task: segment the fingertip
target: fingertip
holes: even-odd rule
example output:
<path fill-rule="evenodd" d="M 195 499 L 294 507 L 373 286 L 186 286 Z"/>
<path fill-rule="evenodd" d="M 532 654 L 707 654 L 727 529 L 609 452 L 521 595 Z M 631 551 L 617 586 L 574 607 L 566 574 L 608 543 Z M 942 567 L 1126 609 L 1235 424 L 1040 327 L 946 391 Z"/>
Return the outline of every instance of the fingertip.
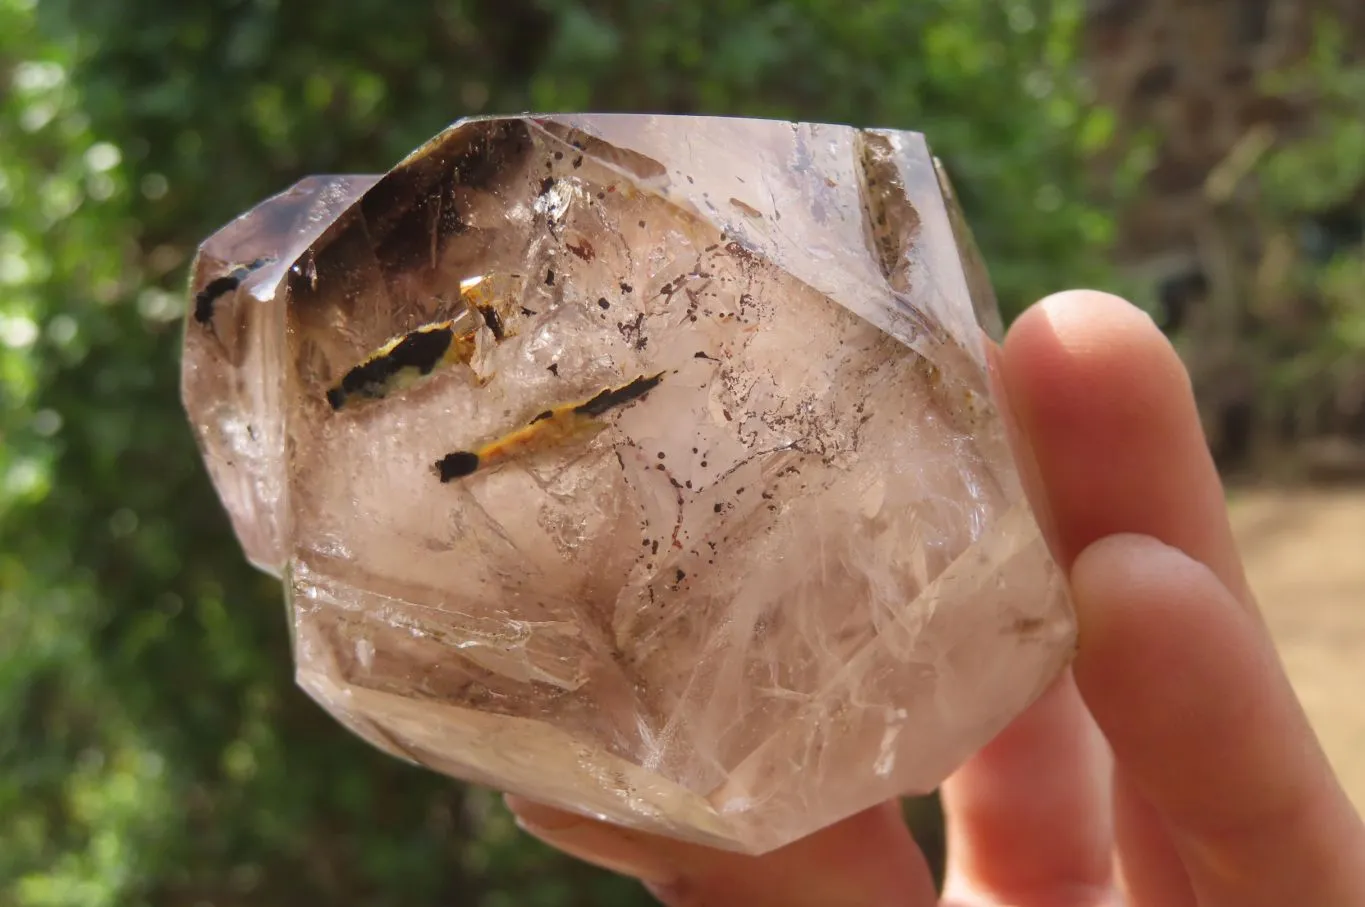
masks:
<path fill-rule="evenodd" d="M 1037 421 L 1063 428 L 1078 413 L 1093 418 L 1093 400 L 1109 400 L 1114 419 L 1150 416 L 1154 407 L 1166 407 L 1174 401 L 1184 405 L 1186 416 L 1195 412 L 1188 374 L 1171 344 L 1146 312 L 1115 295 L 1099 291 L 1073 290 L 1048 296 L 1018 317 L 1004 343 L 1002 367 L 1013 397 Z"/>
<path fill-rule="evenodd" d="M 1240 684 L 1263 683 L 1266 672 L 1274 670 L 1273 651 L 1261 630 L 1211 570 L 1182 551 L 1155 538 L 1137 534 L 1115 534 L 1086 547 L 1074 560 L 1069 576 L 1079 625 L 1080 647 L 1073 667 L 1080 691 L 1122 763 L 1146 765 L 1149 757 L 1159 769 L 1174 745 L 1198 748 L 1203 734 L 1226 722 L 1232 731 L 1244 726 L 1245 711 L 1259 705 L 1233 693 Z M 1212 690 L 1220 691 L 1216 699 L 1207 698 Z"/>
<path fill-rule="evenodd" d="M 1064 568 L 1090 543 L 1116 533 L 1133 532 L 1159 538 L 1209 565 L 1240 596 L 1250 599 L 1227 517 L 1221 482 L 1210 455 L 1187 371 L 1171 344 L 1144 311 L 1111 294 L 1081 289 L 1057 294 L 1041 301 L 1018 318 L 1002 348 L 998 369 L 1015 436 L 1022 438 L 1030 496 L 1047 518 L 1048 541 Z"/>
<path fill-rule="evenodd" d="M 1075 560 L 1070 574 L 1081 642 L 1073 668 L 1080 691 L 1122 765 L 1162 813 L 1189 828 L 1225 828 L 1249 822 L 1291 804 L 1320 776 L 1312 732 L 1278 663 L 1274 648 L 1263 628 L 1209 567 L 1166 543 L 1141 535 L 1114 535 L 1087 547 Z"/>
<path fill-rule="evenodd" d="M 1263 626 L 1208 565 L 1154 538 L 1131 534 L 1110 536 L 1087 547 L 1075 560 L 1069 576 L 1080 625 L 1080 647 L 1073 669 L 1083 698 L 1112 746 L 1118 765 L 1139 796 L 1159 814 L 1188 869 L 1194 888 L 1218 903 L 1270 903 L 1357 903 L 1365 894 L 1365 868 L 1339 858 L 1365 846 L 1365 831 L 1336 780 Z M 1269 878 L 1262 872 L 1268 864 L 1277 867 Z"/>
<path fill-rule="evenodd" d="M 1039 300 L 1037 307 L 1055 316 L 1062 315 L 1069 310 L 1075 312 L 1086 311 L 1100 307 L 1109 307 L 1108 315 L 1111 319 L 1115 317 L 1122 317 L 1123 313 L 1143 321 L 1155 328 L 1155 323 L 1142 309 L 1121 296 L 1105 291 L 1092 288 L 1074 288 L 1051 294 Z"/>
<path fill-rule="evenodd" d="M 1154 537 L 1132 533 L 1121 533 L 1102 538 L 1085 548 L 1074 561 L 1070 573 L 1071 586 L 1077 602 L 1078 618 L 1093 647 L 1109 643 L 1112 638 L 1140 634 L 1143 639 L 1149 631 L 1162 631 L 1157 624 L 1163 619 L 1179 621 L 1191 617 L 1188 608 L 1180 607 L 1175 613 L 1166 613 L 1168 608 L 1179 603 L 1166 600 L 1163 593 L 1174 584 L 1188 595 L 1204 598 L 1218 595 L 1221 590 L 1217 577 L 1205 566 L 1178 549 Z"/>
<path fill-rule="evenodd" d="M 1043 298 L 1019 316 L 1011 327 L 1011 335 L 1027 336 L 1027 332 L 1046 326 L 1049 333 L 1061 336 L 1070 336 L 1096 329 L 1123 333 L 1132 332 L 1145 333 L 1164 339 L 1152 318 L 1140 308 L 1122 297 L 1104 291 L 1089 289 L 1073 289 L 1052 294 Z"/>

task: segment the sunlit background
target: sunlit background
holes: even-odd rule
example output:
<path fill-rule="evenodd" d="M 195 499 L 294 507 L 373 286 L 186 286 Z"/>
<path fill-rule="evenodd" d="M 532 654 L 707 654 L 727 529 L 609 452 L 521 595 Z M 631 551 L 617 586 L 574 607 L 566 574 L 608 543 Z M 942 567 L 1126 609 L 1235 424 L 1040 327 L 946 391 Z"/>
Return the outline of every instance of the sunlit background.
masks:
<path fill-rule="evenodd" d="M 311 172 L 379 172 L 455 118 L 476 113 L 575 110 L 731 113 L 923 130 L 951 170 L 1009 316 L 1045 292 L 1082 284 L 1124 291 L 1151 311 L 1187 356 L 1257 588 L 1300 691 L 1353 795 L 1365 805 L 1365 505 L 1365 471 L 1365 3 L 1298 0 L 862 0 L 670 2 L 666 0 L 337 0 L 323 5 L 292 0 L 0 0 L 0 904 L 28 907 L 363 905 L 367 907 L 645 905 L 637 886 L 565 860 L 518 835 L 496 797 L 404 766 L 351 738 L 293 687 L 280 588 L 247 567 L 208 483 L 179 406 L 176 371 L 187 268 L 198 241 L 230 217 Z M 937 860 L 942 846 L 932 800 L 911 804 L 917 831 Z"/>

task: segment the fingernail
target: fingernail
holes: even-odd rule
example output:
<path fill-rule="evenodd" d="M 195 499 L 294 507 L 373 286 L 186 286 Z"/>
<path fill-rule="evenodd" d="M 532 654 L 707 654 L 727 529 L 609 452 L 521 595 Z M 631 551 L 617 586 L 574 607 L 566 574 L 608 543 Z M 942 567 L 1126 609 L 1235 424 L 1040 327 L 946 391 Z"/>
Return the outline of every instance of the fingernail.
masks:
<path fill-rule="evenodd" d="M 528 834 L 569 855 L 607 870 L 638 879 L 651 888 L 666 889 L 675 883 L 677 874 L 673 867 L 649 848 L 646 841 L 637 833 L 510 795 L 504 798 L 518 826 Z"/>

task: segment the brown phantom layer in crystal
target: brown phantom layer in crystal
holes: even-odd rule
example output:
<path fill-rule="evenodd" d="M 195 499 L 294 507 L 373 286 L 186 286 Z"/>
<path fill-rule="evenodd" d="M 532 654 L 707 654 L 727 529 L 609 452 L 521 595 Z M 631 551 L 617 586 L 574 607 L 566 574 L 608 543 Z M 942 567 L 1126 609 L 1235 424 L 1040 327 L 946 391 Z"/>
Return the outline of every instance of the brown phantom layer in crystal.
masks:
<path fill-rule="evenodd" d="M 544 116 L 460 121 L 381 177 L 312 177 L 240 218 L 204 242 L 194 272 L 182 383 L 185 403 L 210 472 L 250 560 L 286 582 L 299 684 L 348 727 L 385 751 L 445 773 L 641 829 L 752 853 L 778 847 L 891 796 L 929 790 L 1041 693 L 1073 653 L 1074 614 L 1021 491 L 986 375 L 985 349 L 1000 325 L 989 283 L 944 177 L 919 134 L 751 120 L 652 116 Z"/>

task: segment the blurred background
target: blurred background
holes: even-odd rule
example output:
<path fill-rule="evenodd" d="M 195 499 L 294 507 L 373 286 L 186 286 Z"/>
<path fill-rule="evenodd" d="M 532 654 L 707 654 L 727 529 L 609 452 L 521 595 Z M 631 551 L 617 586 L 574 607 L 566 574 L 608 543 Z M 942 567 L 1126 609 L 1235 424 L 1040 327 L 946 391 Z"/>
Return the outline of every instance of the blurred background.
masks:
<path fill-rule="evenodd" d="M 519 835 L 496 797 L 399 764 L 352 739 L 293 687 L 280 587 L 247 567 L 208 483 L 178 404 L 177 371 L 187 268 L 198 241 L 235 214 L 311 172 L 380 172 L 456 117 L 491 112 L 582 110 L 729 113 L 923 130 L 952 173 L 1009 317 L 1046 292 L 1082 284 L 1121 291 L 1149 309 L 1187 357 L 1256 586 L 1300 692 L 1358 803 L 1365 805 L 1365 566 L 1365 222 L 1365 5 L 1355 0 L 790 0 L 437 0 L 433 2 L 257 0 L 0 0 L 0 906 L 29 907 L 297 905 L 615 907 L 648 903 L 637 886 L 567 861 Z M 928 850 L 942 856 L 936 807 L 931 797 L 907 805 Z"/>

